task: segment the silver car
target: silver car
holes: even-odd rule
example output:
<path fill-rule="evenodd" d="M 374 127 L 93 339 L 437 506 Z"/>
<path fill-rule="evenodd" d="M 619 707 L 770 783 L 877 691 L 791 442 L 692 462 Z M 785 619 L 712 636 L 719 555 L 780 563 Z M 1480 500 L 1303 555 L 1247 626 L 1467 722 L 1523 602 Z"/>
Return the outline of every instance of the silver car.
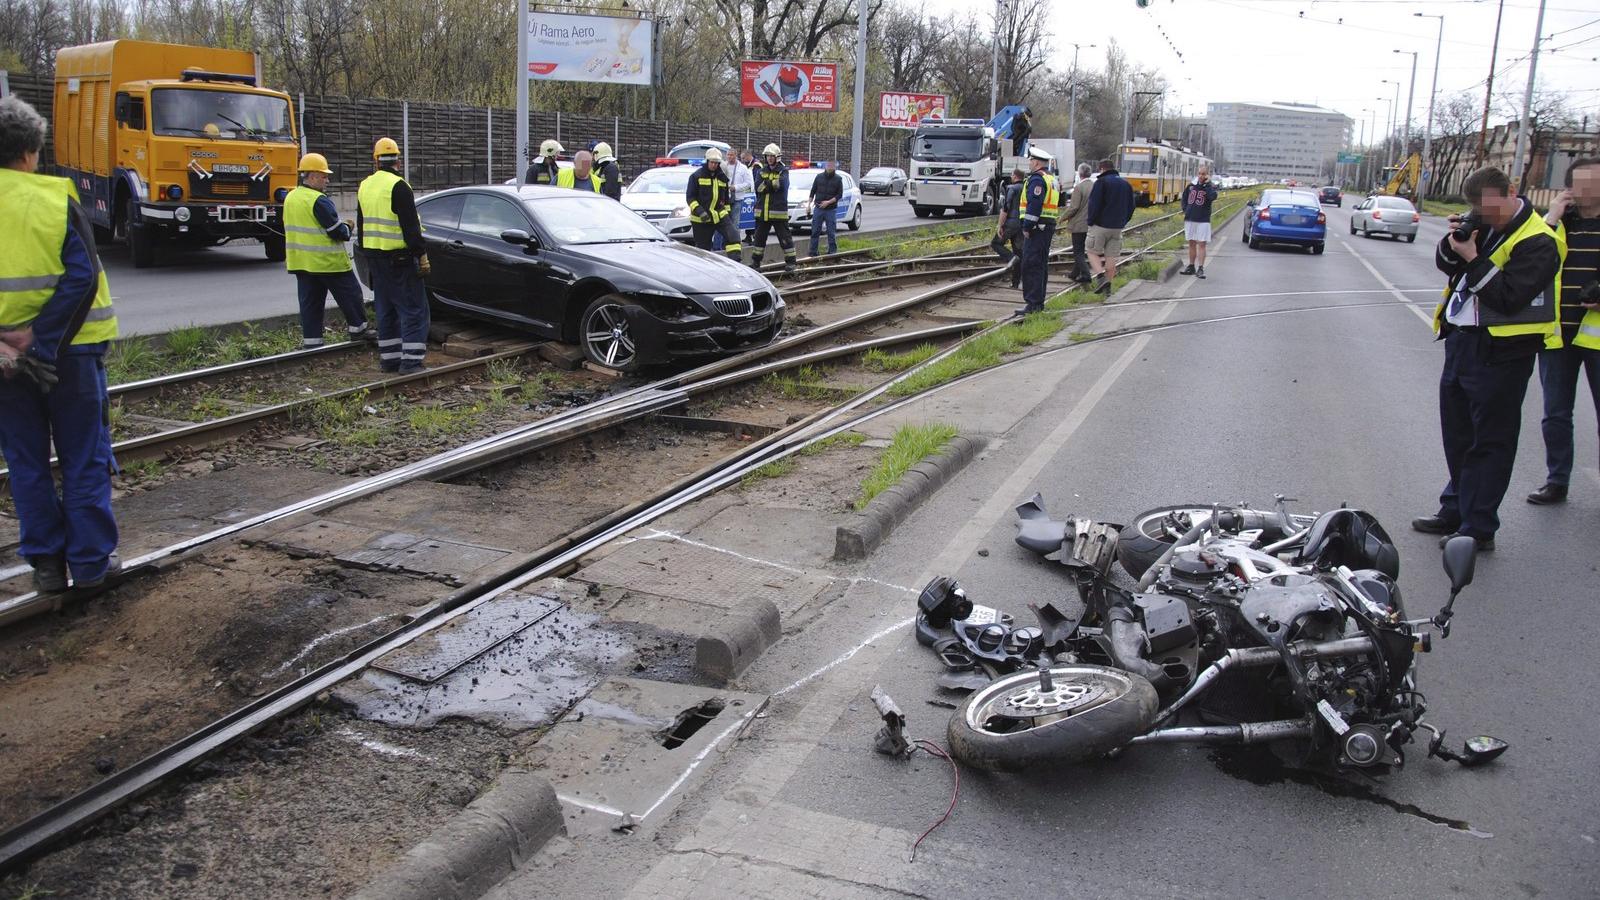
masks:
<path fill-rule="evenodd" d="M 688 240 L 693 237 L 686 197 L 686 190 L 689 178 L 698 169 L 698 165 L 678 165 L 649 169 L 642 173 L 628 185 L 621 198 L 622 204 L 654 225 L 665 235 L 673 239 Z"/>
<path fill-rule="evenodd" d="M 875 167 L 863 175 L 860 184 L 863 193 L 887 195 L 892 194 L 905 195 L 908 178 L 904 170 L 893 167 Z"/>
<path fill-rule="evenodd" d="M 1415 242 L 1420 222 L 1420 215 L 1410 201 L 1402 197 L 1390 196 L 1369 196 L 1353 209 L 1350 222 L 1350 235 L 1359 233 L 1366 237 L 1383 234 L 1395 239 L 1404 238 L 1409 242 Z"/>

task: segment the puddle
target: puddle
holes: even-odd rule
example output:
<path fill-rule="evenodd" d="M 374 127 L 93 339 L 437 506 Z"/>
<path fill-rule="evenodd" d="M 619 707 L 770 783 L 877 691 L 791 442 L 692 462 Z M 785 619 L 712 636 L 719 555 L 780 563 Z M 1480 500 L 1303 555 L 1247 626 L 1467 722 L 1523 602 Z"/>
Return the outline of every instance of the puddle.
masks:
<path fill-rule="evenodd" d="M 339 689 L 338 694 L 361 718 L 410 727 L 427 727 L 452 718 L 467 718 L 498 726 L 520 729 L 549 724 L 593 689 L 634 648 L 626 636 L 596 626 L 600 617 L 563 608 L 432 683 L 422 683 L 381 670 L 368 669 L 359 680 Z"/>
<path fill-rule="evenodd" d="M 1493 838 L 1494 834 L 1472 827 L 1468 822 L 1431 813 L 1413 805 L 1384 796 L 1366 785 L 1337 776 L 1290 767 L 1266 745 L 1216 748 L 1209 753 L 1210 760 L 1225 774 L 1259 785 L 1281 784 L 1291 782 L 1312 787 L 1332 796 L 1361 800 L 1385 807 L 1395 812 L 1483 839 Z"/>

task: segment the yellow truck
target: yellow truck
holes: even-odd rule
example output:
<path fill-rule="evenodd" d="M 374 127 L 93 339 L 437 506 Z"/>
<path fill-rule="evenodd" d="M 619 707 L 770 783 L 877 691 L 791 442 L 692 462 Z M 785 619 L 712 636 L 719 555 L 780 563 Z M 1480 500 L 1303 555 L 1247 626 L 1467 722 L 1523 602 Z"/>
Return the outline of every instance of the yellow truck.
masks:
<path fill-rule="evenodd" d="M 61 49 L 57 54 L 54 87 L 54 156 L 58 173 L 75 181 L 82 201 L 97 226 L 127 244 L 135 267 L 156 265 L 166 248 L 211 246 L 246 237 L 261 241 L 268 259 L 283 260 L 282 202 L 296 183 L 298 140 L 289 95 L 260 87 L 259 61 L 253 52 L 125 40 L 118 40 Z"/>

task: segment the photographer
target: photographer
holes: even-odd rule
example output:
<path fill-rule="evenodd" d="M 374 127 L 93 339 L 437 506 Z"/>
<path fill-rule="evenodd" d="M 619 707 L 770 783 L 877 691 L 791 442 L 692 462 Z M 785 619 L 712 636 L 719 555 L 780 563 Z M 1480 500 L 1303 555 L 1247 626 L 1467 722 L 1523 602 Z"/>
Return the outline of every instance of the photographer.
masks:
<path fill-rule="evenodd" d="M 1450 230 L 1437 246 L 1436 266 L 1450 278 L 1444 301 L 1435 309 L 1434 326 L 1446 347 L 1440 386 L 1440 417 L 1449 481 L 1441 495 L 1438 514 L 1412 520 L 1415 531 L 1450 536 L 1460 534 L 1474 538 L 1480 551 L 1492 551 L 1499 522 L 1497 511 L 1509 483 L 1519 435 L 1522 404 L 1537 353 L 1543 348 L 1560 346 L 1557 319 L 1560 286 L 1554 282 L 1564 253 L 1560 240 L 1526 200 L 1515 195 L 1504 172 L 1492 167 L 1476 171 L 1463 182 L 1463 192 L 1473 206 L 1469 217 L 1450 216 Z"/>
<path fill-rule="evenodd" d="M 1560 313 L 1561 348 L 1544 350 L 1539 353 L 1539 374 L 1544 397 L 1542 428 L 1546 451 L 1547 475 L 1545 485 L 1527 496 L 1527 501 L 1540 506 L 1565 502 L 1574 461 L 1573 416 L 1580 374 L 1585 373 L 1598 418 L 1600 414 L 1600 157 L 1575 159 L 1566 175 L 1567 190 L 1558 195 L 1545 218 L 1567 249 L 1559 279 L 1562 293 Z"/>

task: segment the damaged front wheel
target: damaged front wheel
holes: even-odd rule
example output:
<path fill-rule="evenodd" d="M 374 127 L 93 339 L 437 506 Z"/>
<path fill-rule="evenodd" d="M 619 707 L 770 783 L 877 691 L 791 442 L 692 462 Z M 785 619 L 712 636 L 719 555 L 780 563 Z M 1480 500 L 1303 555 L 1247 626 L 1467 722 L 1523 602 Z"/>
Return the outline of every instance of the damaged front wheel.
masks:
<path fill-rule="evenodd" d="M 1002 678 L 972 693 L 950 719 L 948 734 L 951 752 L 963 763 L 993 771 L 1017 772 L 1037 765 L 1085 762 L 1118 748 L 1149 728 L 1158 710 L 1157 692 L 1147 680 L 1119 669 L 1085 664 L 1051 666 L 1048 670 L 1027 670 Z"/>

